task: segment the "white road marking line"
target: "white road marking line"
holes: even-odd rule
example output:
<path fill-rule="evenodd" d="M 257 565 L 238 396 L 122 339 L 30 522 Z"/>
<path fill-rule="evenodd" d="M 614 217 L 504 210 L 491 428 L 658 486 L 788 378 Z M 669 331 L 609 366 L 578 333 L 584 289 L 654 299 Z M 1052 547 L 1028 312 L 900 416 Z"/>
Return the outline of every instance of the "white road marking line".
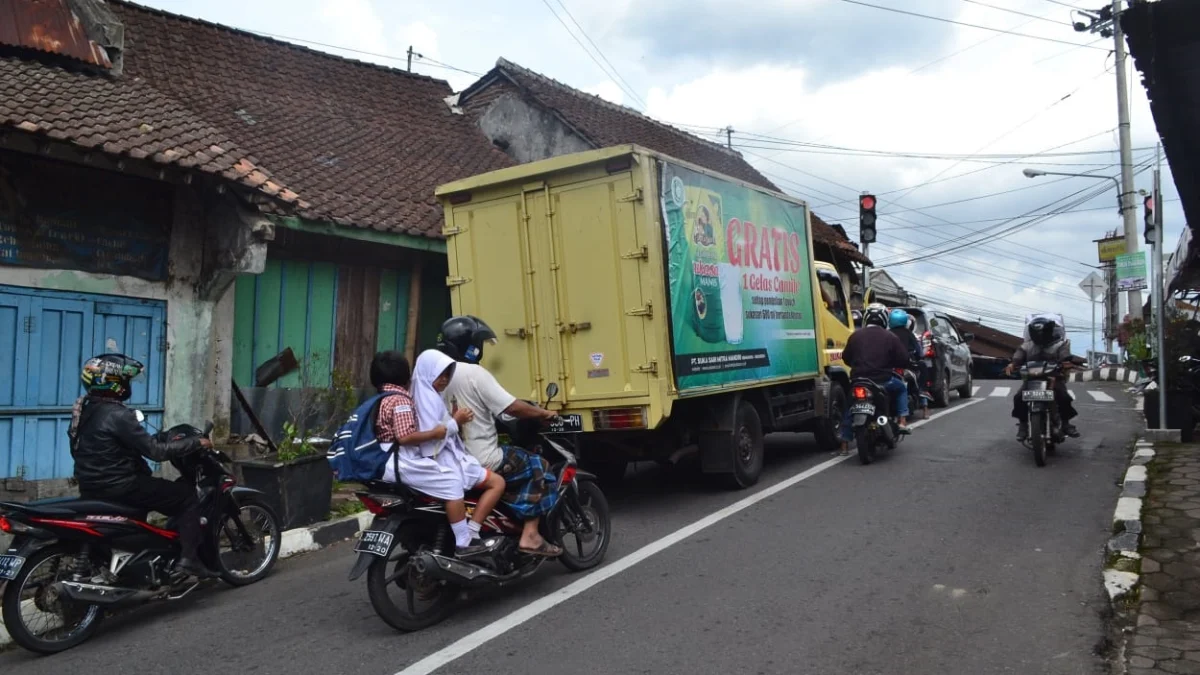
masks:
<path fill-rule="evenodd" d="M 1001 386 L 994 389 L 990 395 L 992 397 L 1007 397 L 1011 391 L 1011 387 L 1005 387 Z"/>
<path fill-rule="evenodd" d="M 1072 391 L 1068 391 L 1068 393 L 1071 399 L 1074 400 L 1076 399 L 1076 396 L 1074 392 Z"/>
<path fill-rule="evenodd" d="M 1097 402 L 1106 403 L 1115 402 L 1115 399 L 1108 394 L 1102 391 L 1089 390 L 1087 393 Z"/>
<path fill-rule="evenodd" d="M 974 386 L 972 389 L 972 396 L 973 396 L 977 395 L 981 388 L 980 386 Z"/>
<path fill-rule="evenodd" d="M 830 459 L 723 508 L 625 556 L 487 625 L 399 671 L 394 675 L 428 675 L 511 630 L 672 546 L 686 540 L 708 527 L 728 518 L 745 509 L 769 498 L 848 459 L 853 455 Z M 939 418 L 983 401 L 983 399 L 972 399 L 909 425 L 913 429 Z"/>

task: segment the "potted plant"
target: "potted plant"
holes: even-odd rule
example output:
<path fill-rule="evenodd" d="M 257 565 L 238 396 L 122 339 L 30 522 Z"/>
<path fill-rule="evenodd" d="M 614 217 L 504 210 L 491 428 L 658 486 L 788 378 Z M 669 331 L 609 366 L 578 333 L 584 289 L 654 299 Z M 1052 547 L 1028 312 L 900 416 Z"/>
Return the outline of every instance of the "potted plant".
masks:
<path fill-rule="evenodd" d="M 277 451 L 261 458 L 239 462 L 243 481 L 246 486 L 263 492 L 281 520 L 283 529 L 302 527 L 327 519 L 330 512 L 333 488 L 333 476 L 325 456 L 330 441 L 327 436 L 330 430 L 343 422 L 357 404 L 358 393 L 349 374 L 334 370 L 329 388 L 310 386 L 316 380 L 309 367 L 301 371 L 301 387 L 296 391 L 288 408 L 289 420 L 283 424 L 283 437 L 276 446 Z"/>

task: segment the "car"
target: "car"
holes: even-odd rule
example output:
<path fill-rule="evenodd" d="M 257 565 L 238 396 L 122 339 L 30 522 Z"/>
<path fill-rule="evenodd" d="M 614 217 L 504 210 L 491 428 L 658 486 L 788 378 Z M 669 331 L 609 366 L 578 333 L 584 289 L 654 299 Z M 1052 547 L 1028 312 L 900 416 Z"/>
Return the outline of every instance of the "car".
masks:
<path fill-rule="evenodd" d="M 914 328 L 924 351 L 923 358 L 931 379 L 923 384 L 932 395 L 934 407 L 946 407 L 949 403 L 950 391 L 957 391 L 961 398 L 970 398 L 973 393 L 973 380 L 972 375 L 973 361 L 968 344 L 974 338 L 973 334 L 960 332 L 947 314 L 926 308 L 900 307 L 914 318 Z"/>

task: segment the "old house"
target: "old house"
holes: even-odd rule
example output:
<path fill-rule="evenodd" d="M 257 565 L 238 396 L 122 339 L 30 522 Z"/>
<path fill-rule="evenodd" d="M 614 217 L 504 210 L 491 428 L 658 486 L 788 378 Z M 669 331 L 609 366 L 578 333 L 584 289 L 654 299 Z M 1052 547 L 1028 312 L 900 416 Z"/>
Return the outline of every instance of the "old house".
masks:
<path fill-rule="evenodd" d="M 219 430 L 230 428 L 230 380 L 252 386 L 256 365 L 289 346 L 306 365 L 304 382 L 323 387 L 335 369 L 364 385 L 368 358 L 378 348 L 414 349 L 430 343 L 448 308 L 440 210 L 432 196 L 435 185 L 513 163 L 445 100 L 453 93 L 444 81 L 334 56 L 241 31 L 115 0 L 47 0 L 0 4 L 0 478 L 63 479 L 73 471 L 65 434 L 82 360 L 99 351 L 123 351 L 149 365 L 131 400 L 158 425 L 216 419 Z M 299 385 L 302 378 L 294 373 L 270 389 Z"/>
<path fill-rule="evenodd" d="M 584 150 L 634 143 L 774 191 L 783 191 L 746 161 L 739 153 L 636 112 L 573 88 L 501 58 L 494 68 L 457 96 L 457 104 L 476 120 L 479 127 L 492 143 L 518 162 L 524 163 Z M 869 260 L 841 233 L 814 215 L 812 219 L 815 258 L 836 264 L 848 289 L 859 282 L 855 264 L 870 264 Z"/>
<path fill-rule="evenodd" d="M 1002 370 L 1011 360 L 1012 356 L 1022 342 L 1022 338 L 984 325 L 981 323 L 952 316 L 952 321 L 960 333 L 970 333 L 974 336 L 969 345 L 973 361 L 973 376 L 977 379 L 991 379 L 1001 377 Z"/>

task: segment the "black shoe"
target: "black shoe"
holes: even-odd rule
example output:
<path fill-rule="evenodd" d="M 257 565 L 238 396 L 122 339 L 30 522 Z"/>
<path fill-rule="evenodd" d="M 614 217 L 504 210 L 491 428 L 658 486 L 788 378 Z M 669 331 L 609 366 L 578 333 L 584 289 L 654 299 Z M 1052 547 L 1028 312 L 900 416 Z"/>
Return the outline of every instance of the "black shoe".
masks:
<path fill-rule="evenodd" d="M 495 547 L 495 540 L 491 539 L 485 541 L 478 538 L 474 538 L 467 547 L 456 547 L 455 556 L 460 559 L 465 559 L 489 552 Z"/>
<path fill-rule="evenodd" d="M 191 576 L 201 579 L 207 579 L 215 577 L 219 575 L 200 561 L 185 557 L 179 559 L 176 564 L 177 569 Z"/>
<path fill-rule="evenodd" d="M 1023 442 L 1028 439 L 1029 433 L 1029 427 L 1027 421 L 1020 421 L 1018 424 L 1017 439 L 1019 442 Z"/>
<path fill-rule="evenodd" d="M 1062 424 L 1062 433 L 1072 438 L 1077 438 L 1081 435 L 1075 426 L 1070 424 Z"/>

